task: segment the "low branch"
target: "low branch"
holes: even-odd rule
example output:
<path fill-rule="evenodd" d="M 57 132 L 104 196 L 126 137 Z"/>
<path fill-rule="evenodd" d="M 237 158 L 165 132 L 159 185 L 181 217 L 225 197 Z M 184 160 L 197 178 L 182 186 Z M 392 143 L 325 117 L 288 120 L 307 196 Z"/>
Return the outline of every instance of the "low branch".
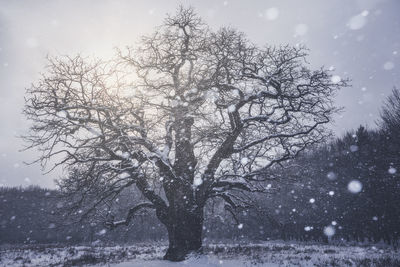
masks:
<path fill-rule="evenodd" d="M 126 219 L 118 221 L 109 221 L 105 223 L 105 227 L 106 226 L 112 229 L 121 225 L 123 225 L 128 226 L 130 222 L 134 217 L 135 213 L 142 209 L 146 208 L 150 208 L 155 209 L 155 206 L 151 203 L 141 203 L 131 208 L 128 213 Z"/>

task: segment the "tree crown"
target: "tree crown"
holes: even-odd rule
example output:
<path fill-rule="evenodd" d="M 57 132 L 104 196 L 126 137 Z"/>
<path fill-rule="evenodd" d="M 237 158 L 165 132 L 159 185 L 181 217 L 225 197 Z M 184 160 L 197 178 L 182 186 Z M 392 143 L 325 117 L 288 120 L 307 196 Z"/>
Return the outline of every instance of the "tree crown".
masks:
<path fill-rule="evenodd" d="M 183 192 L 187 204 L 203 207 L 207 199 L 218 197 L 224 200 L 230 208 L 235 208 L 242 199 L 233 195 L 232 191 L 256 192 L 264 189 L 259 182 L 266 179 L 263 170 L 294 157 L 308 146 L 322 140 L 327 134 L 325 127 L 337 110 L 332 103 L 336 90 L 347 85 L 347 81 L 332 79 L 330 72 L 324 69 L 310 70 L 306 61 L 307 49 L 301 46 L 259 47 L 247 40 L 244 34 L 232 28 L 222 28 L 214 32 L 190 9 L 180 8 L 176 15 L 167 17 L 163 24 L 151 35 L 143 37 L 138 47 L 120 50 L 113 61 L 89 60 L 80 56 L 50 59 L 47 71 L 40 81 L 27 90 L 25 114 L 33 123 L 30 134 L 24 137 L 32 147 L 38 147 L 43 153 L 38 160 L 45 164 L 53 158 L 68 171 L 68 175 L 59 181 L 61 188 L 70 194 L 80 192 L 76 204 L 90 203 L 89 212 L 101 203 L 114 199 L 125 188 L 135 186 L 157 211 L 169 207 L 176 192 Z"/>

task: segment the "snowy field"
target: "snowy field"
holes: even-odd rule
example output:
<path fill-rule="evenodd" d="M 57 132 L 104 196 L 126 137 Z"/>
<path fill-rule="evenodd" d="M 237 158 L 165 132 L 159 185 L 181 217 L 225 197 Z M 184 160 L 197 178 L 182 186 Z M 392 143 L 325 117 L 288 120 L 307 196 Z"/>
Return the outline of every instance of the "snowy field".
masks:
<path fill-rule="evenodd" d="M 342 246 L 273 242 L 250 244 L 210 244 L 204 247 L 204 255 L 200 256 L 193 255 L 183 262 L 175 263 L 163 261 L 162 256 L 167 248 L 166 244 L 140 244 L 128 246 L 79 246 L 65 247 L 50 245 L 30 245 L 17 247 L 3 246 L 0 251 L 0 266 L 78 266 L 151 267 L 165 266 L 170 267 L 188 266 L 192 267 L 211 266 L 228 266 L 232 267 L 253 266 L 381 266 L 400 266 L 400 250 L 382 246 Z"/>

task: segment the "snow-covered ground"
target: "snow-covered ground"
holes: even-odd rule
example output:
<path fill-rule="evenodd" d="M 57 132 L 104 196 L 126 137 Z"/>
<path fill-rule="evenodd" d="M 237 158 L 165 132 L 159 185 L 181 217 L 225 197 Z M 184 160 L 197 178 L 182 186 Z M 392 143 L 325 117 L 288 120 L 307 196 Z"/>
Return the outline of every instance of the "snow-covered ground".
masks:
<path fill-rule="evenodd" d="M 86 266 L 143 267 L 156 267 L 160 266 L 173 267 L 179 267 L 228 266 L 232 267 L 253 266 L 400 266 L 400 251 L 389 247 L 381 246 L 341 246 L 314 244 L 307 244 L 284 242 L 265 242 L 253 244 L 209 244 L 204 247 L 204 255 L 190 257 L 185 261 L 177 263 L 163 261 L 162 256 L 167 248 L 166 244 L 155 243 L 151 244 L 139 244 L 127 246 L 77 246 L 65 247 L 50 245 L 33 245 L 16 247 L 4 246 L 0 248 L 0 266 Z"/>

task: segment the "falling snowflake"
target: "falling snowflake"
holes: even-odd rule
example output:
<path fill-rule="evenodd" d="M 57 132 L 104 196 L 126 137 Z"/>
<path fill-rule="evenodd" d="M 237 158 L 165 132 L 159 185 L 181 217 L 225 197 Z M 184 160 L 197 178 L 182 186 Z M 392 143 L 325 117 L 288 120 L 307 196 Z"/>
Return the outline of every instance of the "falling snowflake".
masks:
<path fill-rule="evenodd" d="M 335 228 L 331 226 L 326 226 L 328 227 L 324 227 L 323 232 L 327 237 L 330 237 L 334 235 L 335 233 Z"/>
<path fill-rule="evenodd" d="M 201 185 L 203 182 L 203 181 L 200 177 L 196 177 L 193 182 L 194 186 L 196 186 L 196 187 Z"/>
<path fill-rule="evenodd" d="M 347 185 L 348 190 L 352 193 L 357 193 L 361 192 L 362 188 L 362 183 L 360 181 L 356 180 L 351 180 L 353 181 L 349 182 L 348 187 Z"/>
<path fill-rule="evenodd" d="M 240 162 L 242 165 L 246 165 L 249 161 L 249 159 L 245 157 L 241 159 Z"/>
<path fill-rule="evenodd" d="M 355 152 L 359 150 L 358 146 L 356 145 L 351 145 L 350 147 L 350 151 L 353 152 Z"/>
<path fill-rule="evenodd" d="M 328 195 L 329 194 L 331 196 L 332 196 L 336 193 L 333 191 L 329 191 Z"/>
<path fill-rule="evenodd" d="M 241 223 L 240 224 L 239 223 L 237 227 L 239 228 L 237 229 L 242 229 L 243 228 L 243 224 Z"/>
<path fill-rule="evenodd" d="M 365 10 L 360 14 L 365 17 L 366 16 L 369 14 L 369 11 Z"/>
<path fill-rule="evenodd" d="M 397 171 L 397 169 L 393 167 L 391 167 L 388 169 L 388 173 L 391 174 L 395 174 Z"/>
<path fill-rule="evenodd" d="M 389 61 L 388 61 L 384 63 L 383 68 L 386 70 L 392 70 L 395 66 L 393 62 Z"/>
<path fill-rule="evenodd" d="M 105 229 L 103 229 L 96 234 L 101 235 L 102 235 L 106 234 L 107 230 Z"/>
<path fill-rule="evenodd" d="M 347 25 L 351 30 L 358 30 L 362 28 L 366 25 L 367 21 L 366 14 L 365 12 L 362 13 L 352 17 L 348 22 Z"/>
<path fill-rule="evenodd" d="M 328 172 L 327 177 L 329 180 L 334 180 L 338 177 L 337 176 L 334 172 L 330 171 L 332 172 Z"/>
<path fill-rule="evenodd" d="M 314 203 L 315 201 L 314 197 L 313 199 L 312 197 L 309 201 L 310 203 Z"/>
<path fill-rule="evenodd" d="M 337 75 L 333 75 L 331 78 L 332 83 L 336 84 L 340 82 L 341 81 L 341 77 Z"/>
<path fill-rule="evenodd" d="M 277 19 L 279 15 L 279 11 L 278 8 L 273 7 L 268 9 L 267 9 L 265 13 L 266 18 L 269 20 L 275 20 Z"/>
<path fill-rule="evenodd" d="M 228 108 L 228 112 L 231 113 L 235 112 L 236 108 L 235 105 L 230 105 Z"/>

